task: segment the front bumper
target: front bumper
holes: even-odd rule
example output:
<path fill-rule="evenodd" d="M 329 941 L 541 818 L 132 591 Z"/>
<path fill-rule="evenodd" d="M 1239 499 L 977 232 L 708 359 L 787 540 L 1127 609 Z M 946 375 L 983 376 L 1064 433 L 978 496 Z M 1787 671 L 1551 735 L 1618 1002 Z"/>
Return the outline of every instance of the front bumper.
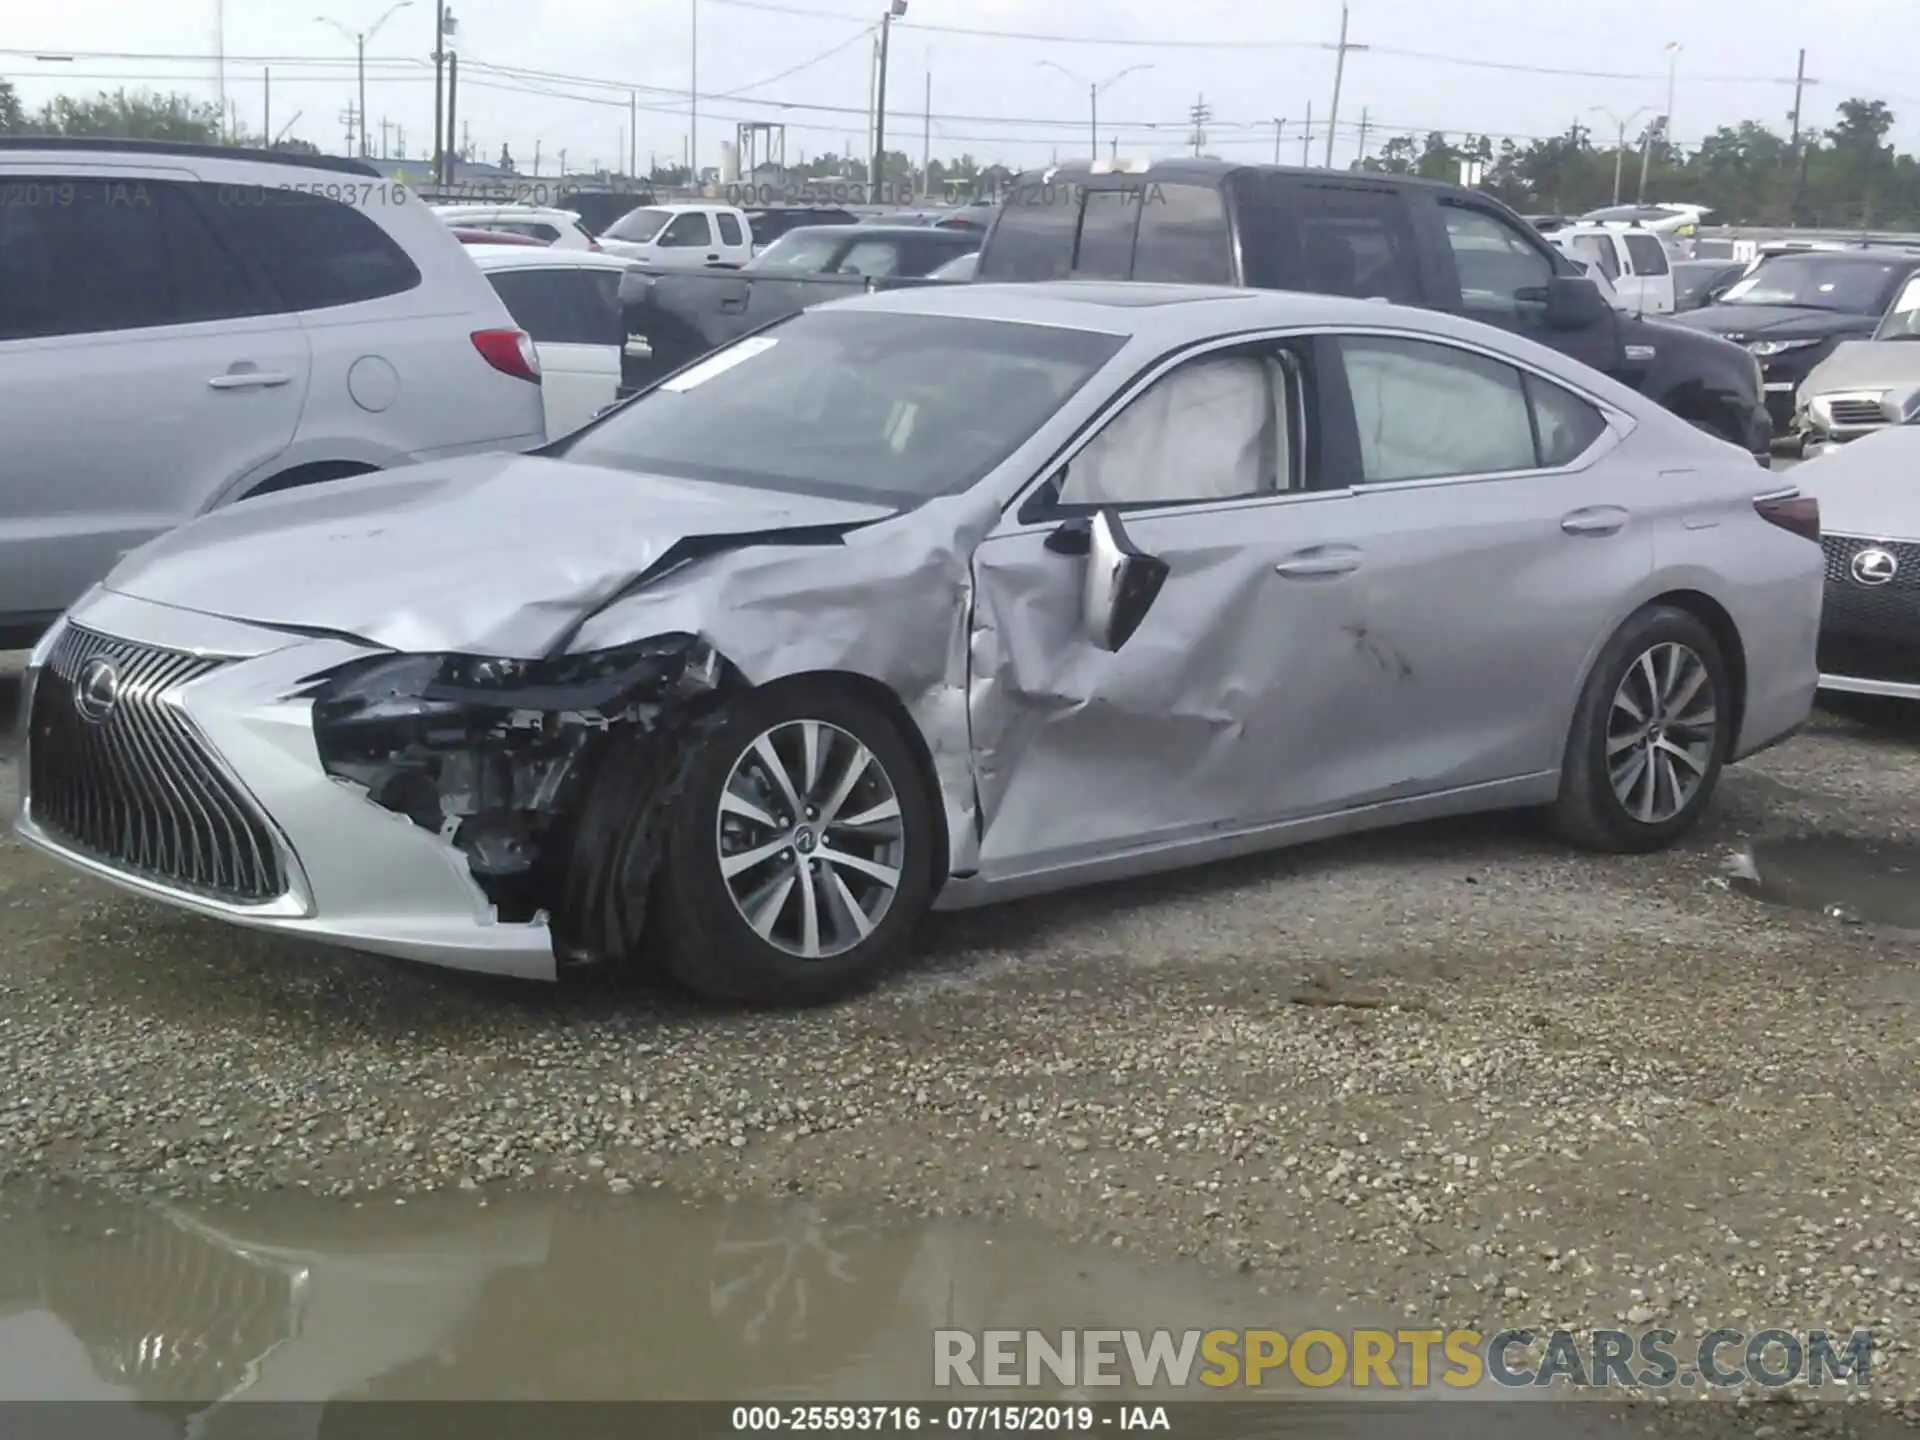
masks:
<path fill-rule="evenodd" d="M 1920 700 L 1920 543 L 1843 535 L 1823 536 L 1826 570 L 1819 648 L 1820 688 L 1825 691 Z M 1899 562 L 1891 579 L 1876 585 L 1864 584 L 1853 575 L 1853 560 L 1862 550 L 1883 548 Z"/>
<path fill-rule="evenodd" d="M 32 733 L 40 672 L 59 639 L 58 630 L 37 648 L 22 697 L 27 733 L 20 752 L 21 806 L 15 829 L 24 841 L 56 859 L 135 894 L 259 930 L 453 968 L 551 980 L 556 972 L 552 941 L 545 921 L 503 923 L 473 878 L 465 857 L 438 837 L 329 778 L 322 766 L 313 731 L 310 700 L 290 698 L 304 680 L 347 662 L 383 652 L 344 641 L 298 637 L 97 591 L 74 608 L 67 622 L 134 644 L 225 661 L 155 697 L 178 723 L 157 745 L 144 735 L 125 744 L 129 763 L 162 767 L 177 760 L 182 733 L 197 738 L 200 761 L 222 773 L 264 820 L 278 854 L 278 894 L 241 899 L 188 886 L 78 842 L 74 835 L 35 813 Z M 206 809 L 190 792 L 181 800 L 178 815 L 198 816 Z M 229 829 L 215 814 L 216 835 Z"/>

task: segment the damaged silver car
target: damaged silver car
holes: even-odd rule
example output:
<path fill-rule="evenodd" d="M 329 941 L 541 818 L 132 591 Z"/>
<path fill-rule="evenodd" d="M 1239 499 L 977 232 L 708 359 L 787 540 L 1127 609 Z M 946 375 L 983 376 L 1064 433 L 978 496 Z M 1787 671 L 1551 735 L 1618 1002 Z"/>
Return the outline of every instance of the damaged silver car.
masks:
<path fill-rule="evenodd" d="M 536 455 L 467 458 L 261 498 L 209 516 L 135 551 L 40 643 L 26 672 L 22 837 L 127 889 L 240 924 L 438 964 L 548 978 L 571 966 L 652 958 L 696 992 L 755 1003 L 804 1003 L 844 992 L 902 957 L 924 912 L 1175 867 L 1341 832 L 1491 808 L 1545 806 L 1578 844 L 1624 852 L 1662 847 L 1696 822 L 1723 767 L 1794 730 L 1810 711 L 1822 573 L 1817 508 L 1738 451 L 1545 346 L 1446 315 L 1300 293 L 1064 282 L 915 288 L 818 306 L 721 350 Z"/>

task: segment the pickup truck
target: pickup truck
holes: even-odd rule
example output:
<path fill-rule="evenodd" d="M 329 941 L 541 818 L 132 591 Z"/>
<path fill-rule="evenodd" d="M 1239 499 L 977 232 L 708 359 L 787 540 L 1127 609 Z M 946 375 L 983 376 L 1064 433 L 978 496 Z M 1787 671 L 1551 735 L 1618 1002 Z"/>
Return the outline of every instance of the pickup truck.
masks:
<path fill-rule="evenodd" d="M 862 223 L 807 226 L 788 231 L 739 271 L 672 271 L 642 264 L 628 272 L 621 293 L 631 337 L 622 379 L 631 387 L 668 374 L 720 345 L 816 303 L 867 290 L 923 283 L 931 271 L 978 248 L 982 236 L 978 230 Z"/>
<path fill-rule="evenodd" d="M 1477 190 L 1407 177 L 1180 158 L 1147 162 L 1084 162 L 1025 173 L 1011 186 L 979 250 L 977 283 L 1075 278 L 1172 282 L 1316 291 L 1450 311 L 1522 334 L 1601 370 L 1769 464 L 1771 431 L 1757 362 L 1744 347 L 1679 324 L 1617 311 L 1569 258 L 1507 206 Z M 839 276 L 790 282 L 728 314 L 738 326 L 728 334 L 674 332 L 663 313 L 635 315 L 633 329 L 661 331 L 674 369 L 719 343 L 850 288 Z M 875 288 L 881 282 L 855 279 L 853 287 Z M 678 305 L 672 318 L 683 321 L 691 312 Z"/>

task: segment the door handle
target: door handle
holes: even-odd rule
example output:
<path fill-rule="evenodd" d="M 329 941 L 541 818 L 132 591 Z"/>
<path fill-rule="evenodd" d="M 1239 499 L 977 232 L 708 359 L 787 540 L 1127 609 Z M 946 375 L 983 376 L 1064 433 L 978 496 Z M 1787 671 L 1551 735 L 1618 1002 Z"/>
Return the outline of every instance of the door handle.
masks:
<path fill-rule="evenodd" d="M 711 253 L 706 256 L 707 263 L 716 263 L 720 261 L 722 257 L 717 253 Z"/>
<path fill-rule="evenodd" d="M 1275 567 L 1276 573 L 1285 578 L 1302 579 L 1331 578 L 1351 573 L 1360 566 L 1360 552 L 1352 547 L 1340 546 L 1322 546 L 1300 551 L 1278 562 Z"/>
<path fill-rule="evenodd" d="M 1564 533 L 1573 536 L 1607 537 L 1616 534 L 1624 528 L 1630 519 L 1630 512 L 1618 506 L 1594 506 L 1575 510 L 1562 517 L 1560 525 Z"/>
<path fill-rule="evenodd" d="M 723 296 L 719 308 L 722 313 L 743 313 L 746 307 L 746 296 Z"/>
<path fill-rule="evenodd" d="M 292 377 L 288 374 L 255 370 L 231 371 L 208 379 L 209 387 L 218 390 L 229 390 L 249 388 L 268 388 L 289 384 Z"/>

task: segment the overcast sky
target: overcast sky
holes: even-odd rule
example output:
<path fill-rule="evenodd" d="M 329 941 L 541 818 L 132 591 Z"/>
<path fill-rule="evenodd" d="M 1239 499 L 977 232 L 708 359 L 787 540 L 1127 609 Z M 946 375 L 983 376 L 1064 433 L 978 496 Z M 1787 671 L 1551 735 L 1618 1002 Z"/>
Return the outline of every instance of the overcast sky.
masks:
<path fill-rule="evenodd" d="M 1616 129 L 1600 106 L 1637 129 L 1666 105 L 1669 42 L 1679 42 L 1673 128 L 1683 144 L 1746 117 L 1786 130 L 1797 49 L 1809 49 L 1806 124 L 1825 126 L 1839 100 L 1856 93 L 1886 99 L 1899 117 L 1896 141 L 1920 150 L 1920 78 L 1900 64 L 1912 39 L 1912 0 L 1371 0 L 1352 0 L 1348 55 L 1334 147 L 1337 164 L 1357 154 L 1364 115 L 1369 151 L 1395 133 L 1436 129 L 1532 137 L 1589 125 L 1603 143 Z M 1188 110 L 1204 96 L 1210 152 L 1271 160 L 1279 118 L 1285 158 L 1297 163 L 1310 106 L 1313 163 L 1322 162 L 1341 12 L 1338 0 L 1177 0 L 915 0 L 893 31 L 888 102 L 889 146 L 921 156 L 930 74 L 932 153 L 1028 164 L 1088 153 L 1088 86 L 1139 65 L 1100 95 L 1100 147 L 1138 156 L 1190 151 Z M 526 172 L 538 145 L 542 171 L 621 163 L 635 117 L 639 161 L 679 159 L 690 127 L 687 91 L 697 87 L 700 160 L 714 166 L 740 120 L 784 121 L 789 159 L 866 148 L 872 30 L 886 0 L 449 0 L 463 63 L 458 115 L 481 158 L 496 159 L 504 142 Z M 259 129 L 271 71 L 271 126 L 336 152 L 346 148 L 345 108 L 355 100 L 353 43 L 316 14 L 359 32 L 379 20 L 389 0 L 67 0 L 41 6 L 13 0 L 0 41 L 0 71 L 33 106 L 59 92 L 142 86 L 216 96 L 223 25 L 225 92 L 246 128 Z M 433 0 L 411 0 L 368 42 L 367 93 L 373 145 L 423 154 L 432 126 Z M 697 84 L 689 43 L 697 10 Z M 954 31 L 1023 32 L 1020 40 Z"/>

